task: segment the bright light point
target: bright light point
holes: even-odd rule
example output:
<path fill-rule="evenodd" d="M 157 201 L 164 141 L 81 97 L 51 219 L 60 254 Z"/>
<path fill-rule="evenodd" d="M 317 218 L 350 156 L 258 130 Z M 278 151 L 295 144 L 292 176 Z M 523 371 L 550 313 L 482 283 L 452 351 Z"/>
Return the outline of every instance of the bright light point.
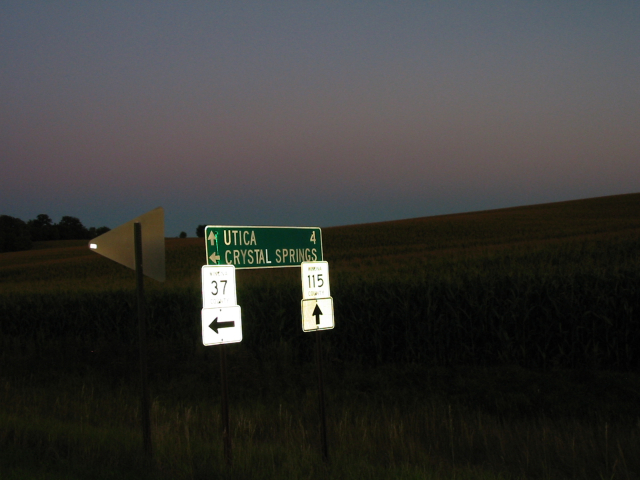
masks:
<path fill-rule="evenodd" d="M 91 249 L 97 249 L 97 244 L 91 243 L 90 246 Z"/>

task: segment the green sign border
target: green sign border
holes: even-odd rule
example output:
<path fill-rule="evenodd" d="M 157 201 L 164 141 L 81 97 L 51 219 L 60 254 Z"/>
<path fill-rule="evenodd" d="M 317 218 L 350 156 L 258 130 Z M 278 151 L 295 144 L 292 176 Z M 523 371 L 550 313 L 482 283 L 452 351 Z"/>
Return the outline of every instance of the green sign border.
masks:
<path fill-rule="evenodd" d="M 238 269 L 274 268 L 299 266 L 303 261 L 323 261 L 322 234 L 320 227 L 285 227 L 263 226 L 221 226 L 207 225 L 205 229 L 206 261 L 208 265 L 233 265 Z"/>

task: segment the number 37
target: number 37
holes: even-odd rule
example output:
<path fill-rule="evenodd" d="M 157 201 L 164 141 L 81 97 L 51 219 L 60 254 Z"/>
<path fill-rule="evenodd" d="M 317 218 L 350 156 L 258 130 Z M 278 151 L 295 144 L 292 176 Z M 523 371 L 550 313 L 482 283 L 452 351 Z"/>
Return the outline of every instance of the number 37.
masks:
<path fill-rule="evenodd" d="M 212 281 L 213 289 L 212 293 L 214 296 L 219 294 L 218 282 L 215 280 Z M 226 288 L 227 280 L 221 280 L 220 283 L 223 284 L 222 287 L 222 293 L 224 296 Z"/>

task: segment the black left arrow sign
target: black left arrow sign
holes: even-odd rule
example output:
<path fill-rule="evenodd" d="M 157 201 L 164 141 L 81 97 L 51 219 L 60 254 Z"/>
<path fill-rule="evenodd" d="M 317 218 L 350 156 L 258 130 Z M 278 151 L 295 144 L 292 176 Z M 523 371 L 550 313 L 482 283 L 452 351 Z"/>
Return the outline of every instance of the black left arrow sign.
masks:
<path fill-rule="evenodd" d="M 211 328 L 217 335 L 219 327 L 220 328 L 230 328 L 235 326 L 235 321 L 223 321 L 219 322 L 217 316 L 209 326 L 209 328 Z"/>

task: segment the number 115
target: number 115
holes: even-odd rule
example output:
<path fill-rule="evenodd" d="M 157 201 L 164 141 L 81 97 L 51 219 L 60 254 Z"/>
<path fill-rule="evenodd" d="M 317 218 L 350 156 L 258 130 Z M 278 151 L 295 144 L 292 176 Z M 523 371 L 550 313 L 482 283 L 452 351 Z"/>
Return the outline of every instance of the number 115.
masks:
<path fill-rule="evenodd" d="M 323 275 L 322 273 L 318 273 L 320 274 L 308 275 L 308 288 L 320 288 L 324 286 L 324 282 Z"/>

